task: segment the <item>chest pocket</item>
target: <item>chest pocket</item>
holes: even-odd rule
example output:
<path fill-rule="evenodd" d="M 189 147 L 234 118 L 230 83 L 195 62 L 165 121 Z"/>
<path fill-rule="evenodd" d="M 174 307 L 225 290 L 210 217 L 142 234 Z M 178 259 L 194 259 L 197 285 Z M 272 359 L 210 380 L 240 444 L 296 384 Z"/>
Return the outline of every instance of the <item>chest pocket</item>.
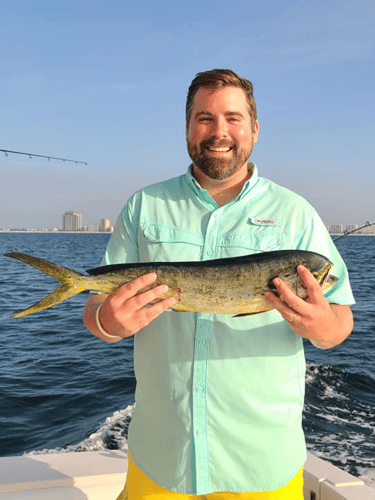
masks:
<path fill-rule="evenodd" d="M 138 237 L 140 260 L 145 262 L 150 261 L 170 262 L 200 260 L 204 243 L 202 235 L 185 229 L 172 227 L 158 224 L 141 224 Z"/>
<path fill-rule="evenodd" d="M 219 245 L 221 248 L 221 257 L 234 257 L 254 253 L 279 250 L 282 245 L 282 226 L 281 221 L 273 220 L 272 223 L 252 218 L 248 222 L 248 233 L 231 232 L 223 235 L 219 239 Z"/>

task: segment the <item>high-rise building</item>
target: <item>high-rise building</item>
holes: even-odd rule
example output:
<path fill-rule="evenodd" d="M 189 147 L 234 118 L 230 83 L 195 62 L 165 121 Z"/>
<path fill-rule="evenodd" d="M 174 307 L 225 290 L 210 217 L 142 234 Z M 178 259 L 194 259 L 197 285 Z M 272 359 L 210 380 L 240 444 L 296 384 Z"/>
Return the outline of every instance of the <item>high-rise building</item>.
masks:
<path fill-rule="evenodd" d="M 67 211 L 63 216 L 63 230 L 66 231 L 78 231 L 82 230 L 82 215 L 83 214 L 72 211 Z"/>
<path fill-rule="evenodd" d="M 106 218 L 102 219 L 101 218 L 100 225 L 100 232 L 108 232 L 110 228 L 110 220 Z"/>

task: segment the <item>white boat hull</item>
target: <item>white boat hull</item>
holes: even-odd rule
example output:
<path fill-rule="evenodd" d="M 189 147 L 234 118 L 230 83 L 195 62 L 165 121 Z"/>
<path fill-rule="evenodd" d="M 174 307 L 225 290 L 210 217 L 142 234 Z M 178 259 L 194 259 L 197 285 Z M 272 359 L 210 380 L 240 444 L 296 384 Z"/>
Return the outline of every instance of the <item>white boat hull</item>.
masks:
<path fill-rule="evenodd" d="M 74 453 L 59 453 L 39 455 L 29 455 L 0 458 L 0 500 L 115 500 L 122 489 L 126 480 L 127 460 L 126 450 L 122 451 L 106 451 Z M 375 489 L 365 485 L 362 481 L 321 459 L 309 453 L 304 476 L 304 492 L 305 500 L 375 500 Z"/>

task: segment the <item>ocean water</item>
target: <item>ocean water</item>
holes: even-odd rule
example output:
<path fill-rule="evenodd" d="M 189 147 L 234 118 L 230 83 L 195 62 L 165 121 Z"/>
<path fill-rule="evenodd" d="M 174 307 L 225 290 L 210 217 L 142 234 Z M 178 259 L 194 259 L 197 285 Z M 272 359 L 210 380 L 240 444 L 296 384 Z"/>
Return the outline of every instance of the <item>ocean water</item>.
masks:
<path fill-rule="evenodd" d="M 19 455 L 29 453 L 100 450 L 126 448 L 127 431 L 134 408 L 135 383 L 132 358 L 133 340 L 128 339 L 116 344 L 105 344 L 85 330 L 82 321 L 82 310 L 88 295 L 83 293 L 49 310 L 23 318 L 11 319 L 11 314 L 37 301 L 55 288 L 56 281 L 23 263 L 1 256 L 6 252 L 14 251 L 32 254 L 81 272 L 99 265 L 109 238 L 108 234 L 20 233 L 0 233 L 0 337 L 1 341 L 0 362 L 0 456 Z M 374 345 L 375 325 L 375 236 L 351 236 L 338 240 L 337 246 L 347 264 L 357 304 L 353 308 L 355 323 L 354 333 L 341 345 L 329 351 L 318 350 L 306 341 L 307 378 L 304 425 L 308 450 L 359 477 L 375 488 L 375 349 Z"/>

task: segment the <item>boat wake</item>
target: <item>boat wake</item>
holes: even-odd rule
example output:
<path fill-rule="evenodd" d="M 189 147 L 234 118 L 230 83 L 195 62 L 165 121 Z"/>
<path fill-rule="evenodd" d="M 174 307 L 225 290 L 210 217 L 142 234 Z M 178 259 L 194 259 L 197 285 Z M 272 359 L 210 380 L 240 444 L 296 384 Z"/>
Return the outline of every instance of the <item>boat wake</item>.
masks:
<path fill-rule="evenodd" d="M 41 449 L 25 453 L 25 455 L 36 455 L 57 453 L 80 452 L 110 450 L 127 450 L 127 441 L 128 429 L 133 413 L 135 404 L 122 410 L 116 411 L 101 424 L 97 431 L 81 442 L 75 445 L 71 445 L 64 447 L 59 447 L 52 449 Z"/>
<path fill-rule="evenodd" d="M 333 464 L 362 479 L 366 484 L 375 487 L 375 408 L 374 380 L 370 377 L 363 374 L 349 372 L 341 368 L 322 365 L 308 362 L 307 367 L 305 408 L 303 425 L 305 431 L 308 450 L 320 458 L 327 460 Z"/>

